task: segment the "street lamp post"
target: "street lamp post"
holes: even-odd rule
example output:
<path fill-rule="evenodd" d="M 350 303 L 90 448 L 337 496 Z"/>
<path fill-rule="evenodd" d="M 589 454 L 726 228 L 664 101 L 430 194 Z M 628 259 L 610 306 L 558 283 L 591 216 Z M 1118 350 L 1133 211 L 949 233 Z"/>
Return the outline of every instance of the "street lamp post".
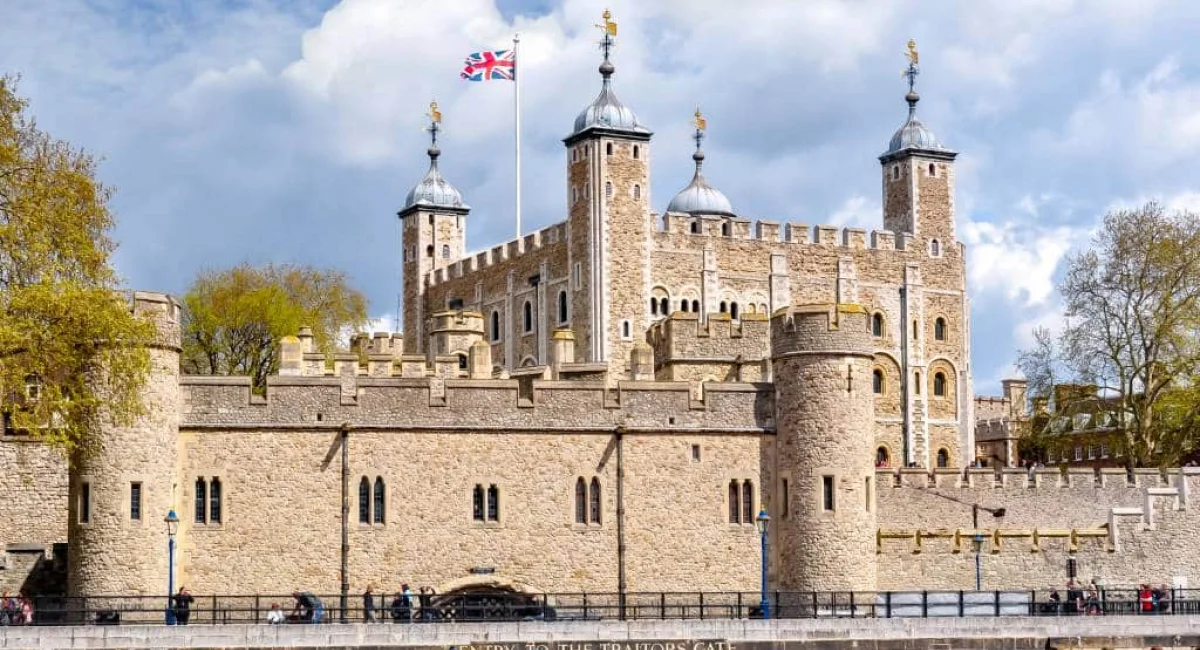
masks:
<path fill-rule="evenodd" d="M 975 591 L 981 591 L 981 550 L 985 536 L 977 532 L 973 535 L 972 544 L 975 556 Z"/>
<path fill-rule="evenodd" d="M 167 526 L 168 536 L 168 591 L 167 604 L 165 612 L 165 621 L 167 625 L 174 625 L 176 622 L 172 600 L 174 592 L 174 561 L 175 541 L 179 520 L 175 511 L 172 508 L 164 519 Z"/>
<path fill-rule="evenodd" d="M 761 549 L 762 557 L 761 564 L 762 568 L 760 608 L 764 619 L 770 619 L 770 610 L 768 594 L 768 532 L 770 519 L 765 508 L 762 508 L 759 512 L 756 518 L 756 523 L 761 539 Z"/>

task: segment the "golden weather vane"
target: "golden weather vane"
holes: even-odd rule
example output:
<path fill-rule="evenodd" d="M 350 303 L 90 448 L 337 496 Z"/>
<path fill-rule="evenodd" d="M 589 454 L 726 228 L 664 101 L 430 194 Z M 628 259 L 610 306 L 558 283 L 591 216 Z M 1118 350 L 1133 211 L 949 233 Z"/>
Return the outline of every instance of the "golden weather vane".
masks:
<path fill-rule="evenodd" d="M 442 120 L 442 115 L 438 107 L 436 100 L 430 102 L 430 112 L 427 114 L 434 123 L 440 123 Z"/>
<path fill-rule="evenodd" d="M 915 40 L 911 39 L 907 43 L 907 51 L 905 54 L 911 65 L 919 65 L 919 54 L 917 50 Z"/>
<path fill-rule="evenodd" d="M 612 16 L 611 12 L 607 8 L 602 15 L 604 22 L 602 25 L 596 25 L 596 27 L 604 30 L 605 34 L 609 36 L 617 36 L 617 24 L 611 20 Z"/>
<path fill-rule="evenodd" d="M 698 106 L 694 114 L 694 124 L 698 130 L 706 130 L 707 126 L 707 121 L 703 116 L 699 107 Z"/>

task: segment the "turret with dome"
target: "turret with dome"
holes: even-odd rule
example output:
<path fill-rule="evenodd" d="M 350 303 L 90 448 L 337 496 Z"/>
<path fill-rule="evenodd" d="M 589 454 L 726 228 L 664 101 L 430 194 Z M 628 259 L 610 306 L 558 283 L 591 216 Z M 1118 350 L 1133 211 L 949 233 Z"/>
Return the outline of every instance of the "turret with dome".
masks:
<path fill-rule="evenodd" d="M 692 157 L 695 162 L 695 171 L 691 182 L 673 197 L 667 207 L 667 212 L 679 212 L 697 215 L 735 216 L 731 203 L 722 192 L 708 184 L 702 173 L 702 167 L 705 156 L 701 145 L 708 122 L 697 108 L 695 115 L 695 133 L 693 137 L 696 143 L 696 149 Z"/>

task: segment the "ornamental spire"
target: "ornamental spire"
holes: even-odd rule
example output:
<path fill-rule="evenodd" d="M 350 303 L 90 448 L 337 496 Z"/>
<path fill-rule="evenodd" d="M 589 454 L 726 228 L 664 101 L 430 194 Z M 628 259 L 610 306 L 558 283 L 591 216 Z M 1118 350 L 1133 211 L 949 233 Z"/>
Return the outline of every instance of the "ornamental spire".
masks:
<path fill-rule="evenodd" d="M 695 131 L 693 137 L 696 144 L 696 149 L 693 155 L 693 159 L 696 165 L 695 175 L 698 179 L 701 173 L 701 169 L 705 155 L 702 149 L 702 142 L 705 136 L 705 131 L 707 127 L 707 120 L 702 114 L 698 106 L 694 114 L 694 121 Z"/>
<path fill-rule="evenodd" d="M 906 96 L 906 100 L 910 108 L 910 116 L 915 112 L 915 107 L 920 98 L 918 93 L 915 90 L 915 81 L 920 72 L 919 67 L 919 54 L 917 50 L 915 40 L 911 39 L 907 43 L 907 49 L 905 56 L 909 62 L 909 64 L 902 74 L 908 81 L 909 91 Z"/>

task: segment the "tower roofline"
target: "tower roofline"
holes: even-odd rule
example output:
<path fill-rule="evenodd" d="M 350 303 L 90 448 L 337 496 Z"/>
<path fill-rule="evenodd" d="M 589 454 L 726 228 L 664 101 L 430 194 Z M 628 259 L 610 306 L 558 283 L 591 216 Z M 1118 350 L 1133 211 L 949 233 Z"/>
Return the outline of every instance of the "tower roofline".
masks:
<path fill-rule="evenodd" d="M 582 140 L 600 137 L 612 137 L 635 141 L 649 141 L 653 133 L 649 131 L 638 131 L 636 132 L 627 130 L 607 128 L 598 126 L 591 126 L 583 130 L 563 138 L 563 141 L 566 146 L 570 146 Z"/>
<path fill-rule="evenodd" d="M 444 213 L 460 215 L 466 215 L 470 212 L 470 208 L 466 206 L 460 207 L 433 205 L 434 204 L 414 204 L 398 211 L 397 216 L 401 219 L 419 212 L 438 213 Z"/>
<path fill-rule="evenodd" d="M 901 150 L 888 152 L 881 155 L 878 158 L 881 164 L 886 164 L 904 158 L 917 156 L 937 160 L 949 162 L 954 161 L 959 153 L 954 151 L 943 149 L 906 148 Z"/>

